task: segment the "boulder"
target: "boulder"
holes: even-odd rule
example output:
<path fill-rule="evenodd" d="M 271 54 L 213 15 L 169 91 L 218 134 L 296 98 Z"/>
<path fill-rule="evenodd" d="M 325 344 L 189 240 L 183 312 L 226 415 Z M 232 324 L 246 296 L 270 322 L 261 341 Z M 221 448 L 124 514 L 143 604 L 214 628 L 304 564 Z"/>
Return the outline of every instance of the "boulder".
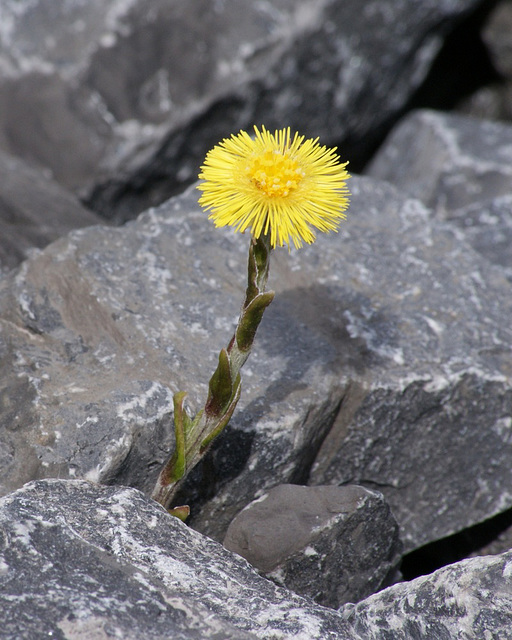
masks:
<path fill-rule="evenodd" d="M 132 640 L 191 639 L 244 640 L 263 638 L 308 640 L 312 638 L 358 640 L 340 614 L 297 596 L 261 577 L 242 559 L 211 540 L 195 532 L 136 490 L 120 487 L 104 487 L 83 481 L 46 480 L 32 483 L 0 500 L 0 622 L 4 639 L 28 640 L 51 637 L 72 640 L 83 638 L 105 639 L 114 637 Z"/>
<path fill-rule="evenodd" d="M 334 611 L 284 589 L 261 577 L 246 561 L 183 524 L 137 490 L 125 487 L 107 487 L 84 481 L 55 479 L 32 482 L 0 500 L 0 623 L 5 639 L 27 640 L 54 637 L 64 640 L 121 637 L 130 640 L 171 638 L 179 640 L 202 638 L 243 640 L 253 638 L 312 640 L 418 640 L 428 638 L 458 638 L 468 640 L 487 638 L 512 639 L 512 553 L 466 560 L 409 582 L 396 584 L 355 604 L 347 604 Z"/>
<path fill-rule="evenodd" d="M 394 640 L 423 640 L 427 638 L 469 640 L 491 639 L 508 640 L 512 637 L 512 551 L 501 555 L 472 558 L 443 568 L 427 576 L 422 576 L 410 582 L 395 585 L 354 605 L 347 605 L 341 609 L 345 619 L 353 624 L 354 630 L 364 638 L 383 640 L 390 638 Z"/>
<path fill-rule="evenodd" d="M 422 110 L 411 113 L 395 128 L 365 171 L 367 175 L 389 181 L 402 191 L 420 199 L 435 211 L 437 216 L 454 224 L 460 231 L 465 240 L 492 263 L 499 266 L 512 282 L 512 253 L 510 249 L 512 242 L 512 126 L 453 114 Z"/>
<path fill-rule="evenodd" d="M 459 22 L 485 4 L 486 0 L 407 1 L 375 0 L 276 0 L 271 3 L 203 0 L 184 4 L 177 0 L 153 0 L 150 11 L 145 1 L 69 0 L 65 5 L 38 0 L 20 4 L 18 0 L 3 0 L 0 15 L 0 149 L 51 169 L 56 179 L 104 215 L 118 221 L 128 219 L 194 180 L 207 148 L 234 131 L 263 123 L 270 127 L 288 125 L 308 135 L 321 137 L 326 144 L 342 143 L 347 157 L 367 158 L 379 138 L 424 79 L 447 34 Z"/>
<path fill-rule="evenodd" d="M 192 505 L 192 526 L 221 541 L 231 520 L 250 502 L 282 483 L 339 484 L 355 483 L 381 492 L 391 506 L 407 551 L 460 530 L 512 506 L 510 456 L 512 393 L 510 386 L 511 327 L 502 320 L 511 316 L 510 282 L 460 238 L 453 226 L 438 220 L 418 201 L 405 198 L 385 182 L 353 177 L 350 216 L 338 234 L 322 235 L 315 244 L 298 252 L 274 251 L 269 286 L 276 288 L 276 298 L 264 316 L 251 357 L 242 373 L 242 398 L 230 426 L 217 441 L 204 464 L 192 474 L 179 499 Z M 0 480 L 2 494 L 40 477 L 85 478 L 99 482 L 127 484 L 149 493 L 160 468 L 173 445 L 172 396 L 176 390 L 188 391 L 191 412 L 201 408 L 219 351 L 229 341 L 243 296 L 248 239 L 228 229 L 216 230 L 199 209 L 193 189 L 121 228 L 91 228 L 72 232 L 25 262 L 0 282 Z"/>
<path fill-rule="evenodd" d="M 398 538 L 398 526 L 381 494 L 354 485 L 309 487 L 293 485 L 279 485 L 246 507 L 229 525 L 223 546 L 245 558 L 268 578 L 298 594 L 312 598 L 316 602 L 328 607 L 336 608 L 347 602 L 356 602 L 378 591 L 399 577 L 398 566 L 401 559 L 401 545 Z"/>

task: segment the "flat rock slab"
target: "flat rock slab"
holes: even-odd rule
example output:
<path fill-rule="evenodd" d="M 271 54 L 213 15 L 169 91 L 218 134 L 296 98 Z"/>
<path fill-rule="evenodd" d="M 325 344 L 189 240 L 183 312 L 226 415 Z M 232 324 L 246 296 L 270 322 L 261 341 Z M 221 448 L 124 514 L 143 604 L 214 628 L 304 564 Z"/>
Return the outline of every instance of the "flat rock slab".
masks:
<path fill-rule="evenodd" d="M 512 164 L 512 126 L 506 124 L 480 120 L 461 115 L 424 110 L 419 110 L 409 114 L 393 130 L 366 170 L 366 174 L 392 183 L 402 192 L 418 198 L 435 211 L 439 217 L 447 217 L 457 210 L 477 202 L 491 201 L 498 196 L 511 194 Z"/>
<path fill-rule="evenodd" d="M 355 483 L 382 491 L 400 525 L 402 538 L 409 549 L 454 532 L 512 506 L 512 451 L 511 328 L 512 304 L 509 282 L 417 201 L 405 199 L 384 182 L 353 177 L 350 215 L 339 234 L 322 235 L 314 245 L 298 252 L 276 251 L 272 259 L 270 284 L 278 293 L 263 320 L 252 356 L 243 371 L 242 400 L 231 424 L 181 497 L 193 503 L 193 526 L 221 541 L 233 517 L 247 504 L 279 483 L 305 483 L 315 457 L 312 484 Z M 38 477 L 85 477 L 99 482 L 129 484 L 148 493 L 173 441 L 171 413 L 173 391 L 188 390 L 191 409 L 198 410 L 206 397 L 207 382 L 216 365 L 217 353 L 229 340 L 244 292 L 248 237 L 214 228 L 197 206 L 197 191 L 191 190 L 121 228 L 92 228 L 74 232 L 30 259 L 0 283 L 0 480 L 2 494 Z"/>
<path fill-rule="evenodd" d="M 163 508 L 133 489 L 100 486 L 86 481 L 37 481 L 0 500 L 0 619 L 2 639 L 31 640 L 50 637 L 64 640 L 122 638 L 129 640 L 173 638 L 179 640 L 211 638 L 215 640 L 261 638 L 309 640 L 315 638 L 357 640 L 357 636 L 338 613 L 301 598 L 261 577 L 242 559 L 168 515 Z"/>
<path fill-rule="evenodd" d="M 238 0 L 198 0 L 184 4 L 181 0 L 153 0 L 149 11 L 146 0 L 68 0 L 65 5 L 38 0 L 20 4 L 19 0 L 2 0 L 0 14 L 0 148 L 49 168 L 58 181 L 90 202 L 94 209 L 118 220 L 128 218 L 175 193 L 177 188 L 194 180 L 207 149 L 232 132 L 264 122 L 269 128 L 285 124 L 328 143 L 344 142 L 351 156 L 368 153 L 382 129 L 400 110 L 425 77 L 451 26 L 482 4 L 484 0 L 423 0 L 417 3 L 392 0 L 280 0 L 239 4 Z"/>

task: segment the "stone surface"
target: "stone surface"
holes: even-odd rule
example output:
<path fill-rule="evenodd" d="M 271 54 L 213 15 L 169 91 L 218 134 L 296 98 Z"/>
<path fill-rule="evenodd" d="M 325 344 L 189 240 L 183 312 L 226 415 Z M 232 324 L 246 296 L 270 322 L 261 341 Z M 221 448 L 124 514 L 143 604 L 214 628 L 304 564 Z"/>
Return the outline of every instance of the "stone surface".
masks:
<path fill-rule="evenodd" d="M 231 132 L 264 122 L 268 127 L 288 125 L 327 143 L 343 143 L 347 157 L 367 156 L 381 134 L 423 80 L 448 31 L 487 0 L 400 0 L 293 0 L 256 1 L 242 5 L 236 0 L 203 0 L 184 4 L 177 0 L 153 0 L 150 11 L 145 0 L 89 0 L 70 0 L 65 3 L 2 1 L 0 13 L 0 149 L 50 168 L 58 181 L 87 200 L 97 210 L 118 220 L 129 218 L 194 179 L 206 150 Z"/>
<path fill-rule="evenodd" d="M 393 131 L 365 171 L 366 175 L 389 181 L 402 191 L 421 200 L 435 211 L 439 217 L 446 218 L 458 210 L 470 205 L 492 201 L 496 196 L 510 195 L 512 174 L 512 125 L 484 121 L 454 114 L 423 110 L 419 110 L 408 115 Z"/>
<path fill-rule="evenodd" d="M 424 638 L 472 640 L 507 640 L 512 637 L 512 553 L 469 559 L 407 583 L 396 584 L 358 603 L 345 605 L 336 611 L 318 605 L 264 579 L 242 559 L 184 525 L 138 491 L 124 487 L 107 487 L 76 480 L 44 480 L 33 482 L 0 500 L 0 623 L 5 640 L 36 640 L 50 637 L 62 640 L 125 638 L 129 640 L 170 638 L 185 639 L 193 638 L 294 640 L 420 640 Z"/>
<path fill-rule="evenodd" d="M 491 13 L 482 30 L 482 36 L 494 65 L 502 77 L 512 80 L 512 46 L 510 40 L 510 31 L 512 28 L 512 2 L 509 0 L 499 0 Z"/>
<path fill-rule="evenodd" d="M 402 191 L 420 199 L 435 210 L 436 215 L 454 224 L 461 230 L 465 240 L 492 263 L 501 266 L 505 274 L 512 280 L 512 153 L 512 125 L 489 122 L 451 114 L 428 111 L 419 111 L 409 115 L 396 127 L 366 170 L 367 175 L 389 181 Z"/>
<path fill-rule="evenodd" d="M 206 398 L 207 382 L 216 365 L 219 349 L 228 344 L 244 293 L 248 239 L 215 229 L 197 206 L 197 192 L 193 191 L 121 229 L 91 229 L 77 232 L 47 248 L 3 281 L 0 295 L 1 323 L 2 391 L 1 395 L 2 489 L 4 493 L 37 476 L 86 477 L 103 482 L 126 482 L 150 492 L 156 475 L 174 438 L 171 427 L 172 391 L 188 390 L 191 408 L 198 410 Z M 333 420 L 340 401 L 338 376 L 334 373 L 335 355 L 325 342 L 317 341 L 283 357 L 279 347 L 291 320 L 282 304 L 277 306 L 276 325 L 244 370 L 244 390 L 237 430 L 233 427 L 227 446 L 231 478 L 244 468 L 253 448 L 257 451 L 253 491 L 275 481 L 269 477 L 261 485 L 257 472 L 269 468 L 285 482 L 301 472 Z M 234 497 L 231 516 L 246 505 Z M 275 264 L 275 279 L 278 284 L 281 269 Z M 313 378 L 311 393 L 303 392 Z"/>
<path fill-rule="evenodd" d="M 276 251 L 272 259 L 270 284 L 278 293 L 263 320 L 252 356 L 243 371 L 243 396 L 230 426 L 220 438 L 203 466 L 192 476 L 180 499 L 192 502 L 193 526 L 221 541 L 230 522 L 247 504 L 279 483 L 304 483 L 316 457 L 310 484 L 359 484 L 382 491 L 399 523 L 407 550 L 468 527 L 512 505 L 510 456 L 512 391 L 510 387 L 512 328 L 502 319 L 511 317 L 510 283 L 463 241 L 453 227 L 437 220 L 417 201 L 404 199 L 389 184 L 353 177 L 350 216 L 338 234 L 322 235 L 314 245 L 298 252 Z M 122 228 L 93 228 L 72 232 L 23 264 L 0 283 L 0 479 L 3 494 L 39 477 L 85 477 L 99 482 L 129 484 L 148 492 L 173 442 L 171 411 L 173 391 L 188 390 L 191 409 L 199 410 L 220 348 L 227 344 L 242 300 L 248 239 L 227 230 L 216 230 L 198 208 L 196 191 L 190 191 Z"/>
<path fill-rule="evenodd" d="M 502 555 L 475 558 L 448 566 L 428 576 L 421 577 L 407 583 L 397 584 L 355 605 L 347 605 L 341 610 L 346 618 L 363 638 L 385 640 L 422 640 L 426 639 L 449 640 L 456 638 L 460 640 L 509 640 L 512 636 L 512 551 Z"/>
<path fill-rule="evenodd" d="M 130 640 L 172 638 L 178 640 L 201 638 L 244 640 L 250 638 L 295 639 L 300 640 L 345 638 L 349 640 L 358 638 L 339 614 L 277 587 L 257 574 L 246 562 L 167 514 L 164 509 L 135 490 L 121 487 L 104 487 L 82 481 L 36 481 L 0 500 L 0 612 L 1 636 L 6 639 L 29 640 L 52 637 L 61 640 L 123 638 Z"/>
<path fill-rule="evenodd" d="M 2 178 L 0 185 L 0 269 L 7 270 L 16 266 L 26 257 L 29 250 L 34 247 L 44 247 L 52 241 L 66 234 L 73 229 L 104 222 L 101 218 L 81 205 L 76 198 L 51 179 L 25 164 L 19 159 L 0 152 L 0 174 Z"/>
<path fill-rule="evenodd" d="M 223 546 L 245 558 L 268 578 L 298 594 L 309 597 L 322 605 L 335 608 L 347 602 L 356 602 L 390 584 L 398 575 L 401 546 L 398 539 L 398 526 L 381 494 L 353 485 L 339 487 L 335 486 L 309 487 L 294 485 L 279 485 L 248 506 L 230 523 Z"/>

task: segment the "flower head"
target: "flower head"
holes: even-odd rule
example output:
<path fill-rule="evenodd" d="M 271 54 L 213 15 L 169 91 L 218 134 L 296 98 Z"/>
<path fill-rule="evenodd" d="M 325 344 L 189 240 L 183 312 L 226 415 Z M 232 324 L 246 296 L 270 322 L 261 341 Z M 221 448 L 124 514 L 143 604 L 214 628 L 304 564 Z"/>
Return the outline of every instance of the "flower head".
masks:
<path fill-rule="evenodd" d="M 315 240 L 314 228 L 324 232 L 335 231 L 349 204 L 346 182 L 350 176 L 345 169 L 347 163 L 341 163 L 335 149 L 329 149 L 318 144 L 318 139 L 308 139 L 295 133 L 292 139 L 290 128 L 277 130 L 272 134 L 264 128 L 254 127 L 255 135 L 254 139 L 244 131 L 225 139 L 208 152 L 198 178 L 203 180 L 198 187 L 202 192 L 199 202 L 207 210 L 211 211 L 210 217 L 217 227 L 232 226 L 238 231 L 250 230 L 253 236 L 258 238 L 263 234 L 269 234 L 271 247 L 294 244 L 296 248 Z"/>

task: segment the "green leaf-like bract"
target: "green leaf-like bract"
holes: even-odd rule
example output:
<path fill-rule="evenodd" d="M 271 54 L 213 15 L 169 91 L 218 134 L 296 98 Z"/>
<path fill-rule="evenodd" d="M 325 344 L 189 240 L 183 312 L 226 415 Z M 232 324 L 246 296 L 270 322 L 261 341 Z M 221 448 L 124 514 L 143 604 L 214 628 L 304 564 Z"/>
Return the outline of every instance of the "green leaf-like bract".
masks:
<path fill-rule="evenodd" d="M 254 297 L 247 307 L 242 312 L 236 331 L 236 343 L 241 351 L 247 351 L 251 349 L 257 329 L 261 321 L 264 312 L 267 307 L 272 301 L 274 297 L 274 292 L 265 292 Z"/>
<path fill-rule="evenodd" d="M 270 252 L 270 237 L 264 236 L 257 239 L 252 239 L 249 251 L 247 285 L 244 302 L 235 332 L 228 346 L 220 351 L 218 365 L 210 380 L 207 400 L 204 409 L 192 419 L 188 416 L 184 408 L 185 392 L 179 392 L 174 395 L 175 450 L 159 475 L 152 497 L 168 509 L 188 472 L 198 463 L 208 450 L 213 441 L 224 429 L 231 418 L 240 397 L 241 389 L 240 371 L 250 353 L 256 332 L 265 310 L 274 298 L 274 292 L 265 290 L 268 276 Z M 180 517 L 185 510 L 171 511 Z"/>
<path fill-rule="evenodd" d="M 217 368 L 209 382 L 209 392 L 207 401 L 205 405 L 205 413 L 208 418 L 221 416 L 228 406 L 233 395 L 233 388 L 231 375 L 229 358 L 227 350 L 224 347 L 219 354 L 219 362 Z"/>

